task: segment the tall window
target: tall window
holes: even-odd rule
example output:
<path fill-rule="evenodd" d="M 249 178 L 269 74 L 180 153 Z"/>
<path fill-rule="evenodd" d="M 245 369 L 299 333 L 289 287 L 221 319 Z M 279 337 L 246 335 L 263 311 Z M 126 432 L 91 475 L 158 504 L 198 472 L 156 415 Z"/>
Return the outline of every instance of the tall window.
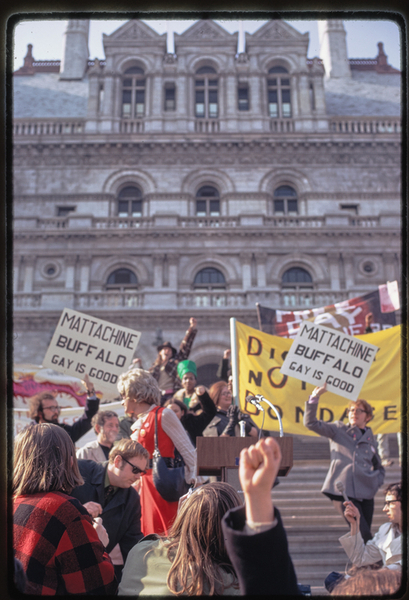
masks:
<path fill-rule="evenodd" d="M 124 73 L 122 95 L 122 117 L 134 119 L 143 117 L 145 113 L 145 85 L 144 70 L 139 67 L 135 66 L 127 69 Z"/>
<path fill-rule="evenodd" d="M 304 306 L 308 307 L 313 305 L 313 281 L 311 275 L 304 269 L 300 267 L 293 267 L 284 272 L 282 279 L 282 289 L 284 306 L 289 307 Z"/>
<path fill-rule="evenodd" d="M 268 104 L 269 116 L 273 118 L 288 118 L 292 116 L 291 109 L 291 95 L 290 80 L 288 70 L 280 66 L 274 66 L 268 72 L 268 78 L 267 82 L 268 88 Z"/>
<path fill-rule="evenodd" d="M 203 118 L 218 118 L 218 84 L 217 73 L 215 69 L 209 66 L 205 66 L 196 71 L 195 86 L 195 116 Z"/>
<path fill-rule="evenodd" d="M 165 103 L 164 107 L 165 111 L 174 111 L 176 108 L 176 93 L 175 84 L 173 83 L 166 83 L 165 86 Z"/>
<path fill-rule="evenodd" d="M 106 286 L 107 289 L 136 289 L 138 284 L 137 278 L 135 274 L 130 270 L 125 268 L 120 268 L 111 273 L 108 278 Z"/>
<path fill-rule="evenodd" d="M 138 217 L 142 216 L 142 193 L 140 189 L 134 186 L 127 186 L 120 191 L 118 197 L 118 217 L 126 217 L 130 216 L 134 217 Z"/>
<path fill-rule="evenodd" d="M 217 288 L 221 289 L 225 288 L 226 284 L 225 278 L 222 272 L 215 268 L 211 267 L 206 267 L 198 272 L 195 277 L 194 282 L 194 287 L 197 288 L 209 288 L 207 289 Z"/>
<path fill-rule="evenodd" d="M 248 111 L 249 109 L 249 90 L 248 85 L 247 83 L 243 83 L 238 85 L 238 110 L 241 111 Z"/>
<path fill-rule="evenodd" d="M 277 188 L 274 192 L 274 215 L 294 215 L 298 214 L 298 207 L 297 192 L 290 186 L 285 185 Z"/>
<path fill-rule="evenodd" d="M 196 215 L 201 217 L 206 216 L 220 216 L 220 204 L 219 193 L 217 189 L 212 186 L 205 185 L 201 187 L 198 191 L 196 195 Z"/>

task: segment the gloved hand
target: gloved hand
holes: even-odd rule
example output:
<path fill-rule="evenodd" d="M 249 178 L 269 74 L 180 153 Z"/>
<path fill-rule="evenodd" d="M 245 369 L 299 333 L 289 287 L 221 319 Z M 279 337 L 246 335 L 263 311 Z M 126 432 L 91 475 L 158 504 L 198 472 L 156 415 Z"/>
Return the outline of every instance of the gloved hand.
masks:
<path fill-rule="evenodd" d="M 227 412 L 227 417 L 229 418 L 229 422 L 222 433 L 222 435 L 228 435 L 234 437 L 235 435 L 235 427 L 239 421 L 239 407 L 235 405 L 231 405 Z"/>

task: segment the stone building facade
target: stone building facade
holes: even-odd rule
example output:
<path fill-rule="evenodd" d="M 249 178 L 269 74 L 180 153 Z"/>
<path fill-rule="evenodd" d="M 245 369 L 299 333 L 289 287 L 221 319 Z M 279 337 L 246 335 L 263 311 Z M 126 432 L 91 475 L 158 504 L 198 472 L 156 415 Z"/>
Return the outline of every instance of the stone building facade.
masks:
<path fill-rule="evenodd" d="M 399 279 L 401 268 L 400 229 L 400 159 L 401 145 L 400 72 L 389 65 L 381 42 L 375 59 L 348 59 L 343 21 L 320 22 L 321 57 L 307 57 L 309 37 L 282 21 L 269 21 L 247 37 L 238 53 L 238 33 L 230 34 L 213 21 L 199 21 L 174 39 L 174 48 L 144 22 L 132 19 L 103 39 L 106 60 L 88 60 L 88 21 L 68 21 L 63 61 L 35 61 L 30 46 L 23 66 L 14 75 L 14 361 L 40 364 L 62 309 L 68 307 L 142 331 L 138 354 L 149 367 L 161 340 L 181 341 L 190 316 L 197 316 L 199 331 L 191 354 L 206 384 L 214 377 L 215 367 L 229 343 L 230 316 L 257 328 L 255 302 L 278 309 L 325 305 L 365 293 L 390 280 Z"/>

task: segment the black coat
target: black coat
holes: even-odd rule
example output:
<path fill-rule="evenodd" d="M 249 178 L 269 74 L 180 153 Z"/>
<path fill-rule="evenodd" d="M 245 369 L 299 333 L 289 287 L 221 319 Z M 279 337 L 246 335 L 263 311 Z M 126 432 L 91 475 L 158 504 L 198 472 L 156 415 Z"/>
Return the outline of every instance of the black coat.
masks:
<path fill-rule="evenodd" d="M 96 395 L 95 396 L 87 397 L 86 404 L 84 410 L 84 412 L 80 418 L 71 425 L 66 424 L 62 423 L 57 424 L 64 429 L 68 434 L 74 443 L 78 440 L 84 435 L 91 429 L 91 421 L 93 416 L 98 412 L 99 404 L 99 400 Z"/>
<path fill-rule="evenodd" d="M 245 520 L 245 507 L 238 507 L 227 512 L 223 518 L 222 525 L 227 551 L 238 577 L 241 594 L 250 596 L 257 595 L 275 596 L 286 595 L 300 595 L 295 572 L 289 552 L 287 539 L 279 511 L 275 507 L 275 516 L 278 522 L 275 527 L 261 533 L 250 535 L 244 532 Z"/>
<path fill-rule="evenodd" d="M 99 503 L 104 508 L 101 516 L 105 528 L 109 537 L 109 543 L 106 549 L 108 553 L 119 543 L 124 562 L 130 550 L 143 536 L 141 529 L 141 508 L 139 495 L 133 487 L 127 488 L 119 488 L 108 504 L 104 507 L 104 489 L 105 475 L 108 463 L 98 463 L 93 460 L 78 460 L 79 469 L 85 483 L 72 491 L 71 495 L 76 498 L 83 504 L 90 501 Z"/>

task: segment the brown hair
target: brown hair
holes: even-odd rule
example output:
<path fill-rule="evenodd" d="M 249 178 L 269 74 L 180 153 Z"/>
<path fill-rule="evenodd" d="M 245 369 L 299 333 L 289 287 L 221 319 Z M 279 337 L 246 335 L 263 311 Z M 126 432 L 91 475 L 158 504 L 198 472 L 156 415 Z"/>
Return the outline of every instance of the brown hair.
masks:
<path fill-rule="evenodd" d="M 389 494 L 394 495 L 397 501 L 402 501 L 402 482 L 397 482 L 399 483 L 394 483 L 387 485 L 384 491 L 385 497 L 389 492 Z"/>
<path fill-rule="evenodd" d="M 127 460 L 136 457 L 142 457 L 148 460 L 149 458 L 149 452 L 138 442 L 127 438 L 123 438 L 117 443 L 113 446 L 109 453 L 109 463 L 113 464 L 116 456 L 119 455 Z"/>
<path fill-rule="evenodd" d="M 55 424 L 43 423 L 42 424 L 30 425 L 16 436 L 14 446 L 13 482 L 12 487 L 14 495 L 32 494 L 43 492 L 60 491 L 70 494 L 73 488 L 82 485 L 84 482 L 78 468 L 74 445 L 67 432 L 61 427 Z"/>
<path fill-rule="evenodd" d="M 214 482 L 198 488 L 184 503 L 178 513 L 169 533 L 169 541 L 165 543 L 168 549 L 168 557 L 172 564 L 167 577 L 167 584 L 170 591 L 176 595 L 187 594 L 187 595 L 220 594 L 224 593 L 223 571 L 232 574 L 233 585 L 238 587 L 234 570 L 226 550 L 221 522 L 223 517 L 228 510 L 242 505 L 242 501 L 234 488 L 230 484 L 222 482 Z"/>
<path fill-rule="evenodd" d="M 105 410 L 107 411 L 98 411 L 92 418 L 91 423 L 94 429 L 95 433 L 98 433 L 96 429 L 96 426 L 103 427 L 103 426 L 107 420 L 114 417 L 118 417 L 117 413 L 113 412 L 115 411 Z"/>
<path fill-rule="evenodd" d="M 183 416 L 187 414 L 188 410 L 186 405 L 182 402 L 176 399 L 172 399 L 172 398 L 165 402 L 164 407 L 168 407 L 172 404 L 176 404 L 182 410 Z"/>
<path fill-rule="evenodd" d="M 149 372 L 139 368 L 134 368 L 120 375 L 117 385 L 118 390 L 122 396 L 127 396 L 138 403 L 146 402 L 147 404 L 154 405 L 159 405 L 161 397 L 161 392 L 157 382 Z"/>
<path fill-rule="evenodd" d="M 392 570 L 387 568 L 383 568 L 376 570 L 369 568 L 359 568 L 353 575 L 351 569 L 351 577 L 342 581 L 334 587 L 330 595 L 341 596 L 349 595 L 354 596 L 389 596 L 397 592 L 401 584 L 402 578 L 401 570 Z"/>
<path fill-rule="evenodd" d="M 228 389 L 228 384 L 224 381 L 219 381 L 211 385 L 209 390 L 209 394 L 213 401 L 216 406 L 218 405 L 223 388 L 227 387 Z"/>
<path fill-rule="evenodd" d="M 355 406 L 359 407 L 366 412 L 367 416 L 369 417 L 368 421 L 372 420 L 373 416 L 373 408 L 366 400 L 362 399 L 359 399 L 355 401 L 350 401 L 349 406 L 348 404 L 348 409 Z"/>
<path fill-rule="evenodd" d="M 50 392 L 43 392 L 34 396 L 29 399 L 29 418 L 34 419 L 38 424 L 39 420 L 39 412 L 43 412 L 42 401 L 47 400 L 55 400 L 57 395 Z"/>

